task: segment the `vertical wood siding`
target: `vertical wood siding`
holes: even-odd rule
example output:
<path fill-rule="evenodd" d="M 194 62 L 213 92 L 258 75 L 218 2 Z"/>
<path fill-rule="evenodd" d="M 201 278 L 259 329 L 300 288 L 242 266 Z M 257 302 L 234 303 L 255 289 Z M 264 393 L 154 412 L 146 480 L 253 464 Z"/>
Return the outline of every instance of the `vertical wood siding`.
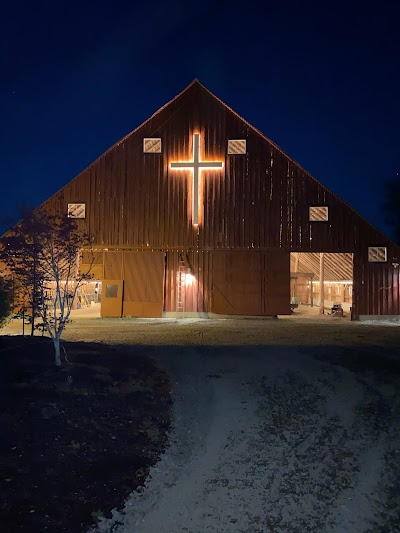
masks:
<path fill-rule="evenodd" d="M 184 311 L 189 312 L 210 312 L 211 259 L 210 252 L 196 250 L 182 249 L 180 250 L 170 250 L 167 254 L 166 280 L 165 301 L 165 311 L 175 312 L 177 308 L 177 285 L 179 262 L 180 257 L 182 258 L 186 268 L 186 272 L 190 269 L 193 273 L 195 280 L 193 284 L 189 286 L 183 286 L 184 307 Z"/>
<path fill-rule="evenodd" d="M 87 202 L 87 219 L 77 222 L 92 235 L 97 246 L 168 251 L 164 309 L 173 310 L 176 303 L 176 273 L 179 250 L 185 250 L 193 261 L 200 285 L 195 295 L 192 288 L 191 301 L 197 300 L 198 310 L 203 310 L 210 297 L 210 281 L 209 252 L 213 250 L 242 250 L 318 252 L 346 252 L 355 254 L 355 314 L 381 313 L 392 314 L 399 313 L 398 272 L 390 265 L 398 253 L 390 241 L 341 200 L 322 185 L 272 143 L 221 102 L 199 83 L 195 82 L 141 126 L 114 146 L 45 203 L 54 212 L 66 212 L 68 202 Z M 200 212 L 200 225 L 196 228 L 191 225 L 191 172 L 170 170 L 169 162 L 189 160 L 192 155 L 193 132 L 201 133 L 201 149 L 203 158 L 224 161 L 223 171 L 206 171 L 202 184 L 204 205 Z M 367 246 L 389 247 L 388 264 L 368 264 L 366 253 Z M 329 207 L 329 221 L 309 223 L 308 216 L 311 205 L 325 205 Z M 247 139 L 247 155 L 227 155 L 227 139 Z M 143 154 L 143 137 L 160 137 L 162 141 L 162 154 Z M 106 263 L 104 274 L 107 278 L 119 266 Z"/>
<path fill-rule="evenodd" d="M 359 315 L 400 315 L 400 266 L 395 267 L 394 264 L 400 263 L 400 248 L 391 246 L 388 249 L 388 263 L 372 263 L 368 262 L 366 251 L 354 255 L 354 294 L 353 299 L 357 314 L 353 317 L 357 319 Z"/>

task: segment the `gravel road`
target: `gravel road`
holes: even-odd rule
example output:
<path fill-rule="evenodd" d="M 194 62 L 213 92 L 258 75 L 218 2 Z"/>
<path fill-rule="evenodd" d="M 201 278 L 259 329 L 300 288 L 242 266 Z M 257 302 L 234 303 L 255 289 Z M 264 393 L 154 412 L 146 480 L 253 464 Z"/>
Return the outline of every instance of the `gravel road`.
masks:
<path fill-rule="evenodd" d="M 245 346 L 155 346 L 142 348 L 173 375 L 174 413 L 169 447 L 151 472 L 144 488 L 132 494 L 121 512 L 113 511 L 113 519 L 103 520 L 95 531 L 120 533 L 285 532 L 336 532 L 367 533 L 400 531 L 400 502 L 399 497 L 400 457 L 398 384 L 380 380 L 370 373 L 362 375 L 332 363 L 323 347 L 264 346 L 249 345 Z"/>

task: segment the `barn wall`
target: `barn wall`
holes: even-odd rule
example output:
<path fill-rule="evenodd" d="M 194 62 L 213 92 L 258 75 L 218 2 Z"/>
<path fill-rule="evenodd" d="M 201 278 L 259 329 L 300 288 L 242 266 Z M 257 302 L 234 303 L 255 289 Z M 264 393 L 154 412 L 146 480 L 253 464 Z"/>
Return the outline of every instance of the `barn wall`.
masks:
<path fill-rule="evenodd" d="M 355 313 L 353 318 L 357 318 L 361 315 L 400 315 L 400 266 L 394 266 L 400 264 L 400 248 L 391 245 L 388 249 L 388 261 L 385 263 L 369 263 L 365 254 L 355 254 L 354 259 L 354 285 L 353 289 L 354 293 L 353 298 Z"/>
<path fill-rule="evenodd" d="M 367 246 L 391 246 L 390 241 L 280 150 L 199 84 L 195 83 L 141 126 L 109 150 L 44 204 L 53 212 L 66 212 L 68 202 L 87 202 L 87 219 L 78 221 L 81 228 L 92 235 L 95 244 L 110 249 L 128 247 L 168 251 L 164 309 L 172 311 L 177 306 L 173 278 L 179 257 L 179 250 L 188 250 L 200 287 L 191 289 L 191 307 L 196 299 L 198 310 L 209 309 L 211 285 L 209 258 L 212 250 L 275 250 L 307 252 L 341 252 L 354 253 L 358 260 L 355 276 L 356 299 L 354 305 L 354 316 L 377 311 L 398 313 L 398 274 L 391 271 L 390 265 L 368 265 L 366 254 Z M 208 159 L 225 161 L 224 171 L 207 171 L 203 184 L 204 205 L 200 212 L 200 225 L 194 228 L 191 223 L 190 174 L 169 169 L 169 162 L 190 159 L 192 152 L 192 136 L 195 131 L 201 134 L 202 155 Z M 308 222 L 309 208 L 312 204 L 329 206 L 329 222 Z M 248 154 L 231 156 L 227 154 L 227 139 L 246 138 Z M 162 154 L 143 154 L 143 137 L 162 137 Z M 386 282 L 391 289 L 379 289 Z"/>
<path fill-rule="evenodd" d="M 215 249 L 262 249 L 281 248 L 293 251 L 353 252 L 375 242 L 382 242 L 383 236 L 289 158 L 199 85 L 194 85 L 136 131 L 107 152 L 48 201 L 47 205 L 55 210 L 65 212 L 68 202 L 87 202 L 87 219 L 78 223 L 92 235 L 97 244 L 120 246 Z M 193 131 L 200 132 L 204 157 L 225 161 L 224 171 L 207 171 L 203 184 L 204 210 L 199 228 L 193 228 L 190 217 L 190 174 L 169 169 L 168 163 L 175 160 L 186 160 L 191 156 Z M 330 221 L 309 223 L 308 210 L 310 205 L 327 205 L 330 209 Z M 226 155 L 228 138 L 247 138 L 247 155 Z M 148 136 L 162 137 L 162 154 L 143 154 L 143 138 Z"/>

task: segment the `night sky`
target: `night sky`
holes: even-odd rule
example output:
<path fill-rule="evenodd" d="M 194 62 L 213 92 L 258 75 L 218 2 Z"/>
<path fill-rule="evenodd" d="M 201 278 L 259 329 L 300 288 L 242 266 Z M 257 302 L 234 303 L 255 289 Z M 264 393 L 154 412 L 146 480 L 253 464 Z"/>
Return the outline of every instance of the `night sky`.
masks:
<path fill-rule="evenodd" d="M 0 17 L 0 171 L 2 190 L 0 197 L 0 221 L 9 216 L 16 221 L 21 207 L 35 207 L 63 186 L 119 139 L 135 128 L 196 78 L 221 99 L 283 149 L 321 182 L 349 203 L 378 228 L 390 235 L 382 214 L 383 181 L 399 172 L 400 120 L 400 8 L 384 2 L 262 2 L 174 1 L 97 1 L 31 0 L 3 7 Z"/>

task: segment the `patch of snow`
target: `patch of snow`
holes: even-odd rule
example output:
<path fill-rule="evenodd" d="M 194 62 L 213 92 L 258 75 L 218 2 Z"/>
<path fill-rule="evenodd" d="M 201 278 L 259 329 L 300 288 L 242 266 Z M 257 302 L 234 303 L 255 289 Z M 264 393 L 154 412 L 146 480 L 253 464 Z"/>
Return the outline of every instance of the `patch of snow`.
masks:
<path fill-rule="evenodd" d="M 381 319 L 375 320 L 363 320 L 359 322 L 360 324 L 365 325 L 389 326 L 400 326 L 400 316 L 399 319 L 390 319 L 384 320 L 386 319 L 379 320 Z"/>
<path fill-rule="evenodd" d="M 210 319 L 208 318 L 193 317 L 189 318 L 178 318 L 177 321 L 179 325 L 190 325 L 196 323 L 206 322 L 210 322 Z"/>

